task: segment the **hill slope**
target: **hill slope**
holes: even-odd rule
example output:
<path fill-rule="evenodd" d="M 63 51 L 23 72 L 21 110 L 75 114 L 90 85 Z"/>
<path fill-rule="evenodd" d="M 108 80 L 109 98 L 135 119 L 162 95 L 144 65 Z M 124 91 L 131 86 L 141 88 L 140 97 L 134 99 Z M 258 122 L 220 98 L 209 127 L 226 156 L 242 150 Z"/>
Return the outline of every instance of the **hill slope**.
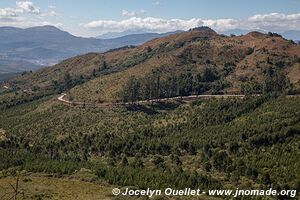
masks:
<path fill-rule="evenodd" d="M 278 99 L 258 98 L 227 100 L 207 100 L 195 102 L 191 104 L 175 105 L 156 104 L 147 106 L 136 106 L 105 110 L 90 108 L 82 108 L 66 106 L 50 97 L 0 110 L 0 170 L 3 175 L 8 174 L 15 169 L 25 170 L 29 172 L 41 172 L 49 174 L 64 174 L 75 176 L 81 169 L 89 172 L 91 179 L 80 180 L 105 181 L 117 187 L 134 186 L 138 188 L 195 187 L 203 190 L 221 188 L 251 188 L 256 189 L 274 187 L 279 190 L 286 188 L 296 189 L 298 185 L 300 164 L 299 155 L 299 135 L 300 131 L 299 120 L 299 112 L 300 106 L 299 99 L 282 97 Z M 22 182 L 22 186 L 29 186 L 31 182 Z M 42 193 L 37 190 L 32 193 Z"/>
<path fill-rule="evenodd" d="M 189 32 L 181 33 L 150 41 L 134 49 L 123 52 L 108 53 L 104 55 L 106 62 L 110 65 L 112 69 L 117 67 L 121 72 L 114 73 L 97 78 L 71 90 L 73 96 L 82 100 L 109 101 L 118 97 L 116 97 L 131 76 L 142 79 L 151 75 L 154 71 L 158 71 L 161 78 L 163 80 L 189 72 L 194 76 L 198 74 L 203 75 L 208 68 L 215 73 L 215 80 L 209 80 L 205 82 L 214 82 L 217 84 L 226 86 L 216 92 L 235 93 L 241 93 L 242 85 L 261 83 L 265 74 L 268 69 L 277 70 L 287 76 L 292 84 L 298 84 L 300 71 L 299 70 L 300 64 L 299 60 L 300 54 L 300 46 L 292 43 L 280 37 L 273 37 L 255 32 L 239 37 L 225 37 L 210 30 L 197 29 Z M 115 60 L 110 60 L 120 54 L 123 55 L 121 59 Z"/>
<path fill-rule="evenodd" d="M 96 102 L 120 100 L 120 94 L 132 76 L 136 78 L 141 82 L 145 82 L 145 78 L 160 74 L 159 77 L 165 85 L 173 77 L 187 76 L 191 76 L 192 85 L 199 84 L 198 88 L 193 87 L 189 93 L 195 93 L 199 92 L 204 93 L 220 93 L 239 94 L 244 92 L 261 93 L 264 88 L 263 84 L 268 76 L 270 80 L 283 78 L 282 87 L 287 87 L 293 90 L 299 87 L 300 73 L 300 46 L 275 35 L 268 35 L 257 32 L 252 32 L 246 35 L 230 37 L 218 34 L 209 28 L 198 28 L 187 32 L 179 33 L 147 42 L 135 48 L 123 48 L 101 54 L 94 53 L 75 57 L 64 61 L 54 66 L 43 69 L 31 74 L 30 73 L 18 78 L 15 82 L 28 88 L 37 87 L 57 87 L 64 84 L 65 74 L 69 75 L 72 83 L 67 89 L 74 98 L 81 101 L 92 101 Z"/>

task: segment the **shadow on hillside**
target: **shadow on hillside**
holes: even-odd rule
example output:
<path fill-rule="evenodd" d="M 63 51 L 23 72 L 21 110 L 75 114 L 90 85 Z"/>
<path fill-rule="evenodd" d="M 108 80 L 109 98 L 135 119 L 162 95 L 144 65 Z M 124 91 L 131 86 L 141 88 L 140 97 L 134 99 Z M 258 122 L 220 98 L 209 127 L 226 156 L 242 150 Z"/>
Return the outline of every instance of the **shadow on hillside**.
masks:
<path fill-rule="evenodd" d="M 159 112 L 162 111 L 167 111 L 176 109 L 179 105 L 180 104 L 174 103 L 156 102 L 155 103 L 146 105 L 137 104 L 133 104 L 126 106 L 126 108 L 128 111 L 135 112 L 143 112 L 149 115 L 153 115 L 161 113 Z"/>
<path fill-rule="evenodd" d="M 132 104 L 127 106 L 126 105 L 126 109 L 131 112 L 143 112 L 149 115 L 154 115 L 160 113 L 155 110 L 147 106 L 143 105 L 136 104 Z"/>
<path fill-rule="evenodd" d="M 173 110 L 177 108 L 180 104 L 181 103 L 162 102 L 157 102 L 149 106 L 152 107 L 153 109 L 164 110 Z"/>

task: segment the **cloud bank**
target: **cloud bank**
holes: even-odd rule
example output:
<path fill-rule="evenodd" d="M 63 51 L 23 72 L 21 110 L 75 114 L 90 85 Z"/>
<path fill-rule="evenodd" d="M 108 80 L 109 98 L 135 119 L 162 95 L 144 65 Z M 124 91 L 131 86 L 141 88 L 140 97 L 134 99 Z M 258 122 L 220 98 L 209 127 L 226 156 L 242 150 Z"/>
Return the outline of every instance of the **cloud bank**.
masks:
<path fill-rule="evenodd" d="M 81 24 L 81 26 L 91 31 L 98 32 L 118 32 L 132 30 L 139 30 L 159 32 L 165 32 L 179 30 L 187 30 L 199 26 L 208 26 L 218 31 L 223 31 L 235 29 L 243 29 L 248 30 L 255 29 L 260 30 L 275 31 L 296 30 L 300 30 L 300 13 L 292 14 L 275 13 L 265 14 L 259 14 L 255 15 L 243 20 L 239 20 L 230 18 L 226 19 L 207 19 L 193 18 L 188 20 L 178 19 L 172 19 L 168 20 L 159 18 L 152 17 L 148 17 L 144 18 L 133 16 L 135 13 L 127 12 L 122 13 L 127 16 L 132 16 L 131 18 L 118 21 L 110 20 L 97 20 L 89 22 L 85 24 Z"/>
<path fill-rule="evenodd" d="M 34 6 L 32 2 L 28 1 L 17 1 L 16 4 L 17 7 L 16 12 L 27 13 L 38 14 L 40 13 L 40 9 Z"/>
<path fill-rule="evenodd" d="M 13 8 L 0 8 L 0 26 L 7 26 L 24 27 L 38 26 L 49 25 L 53 25 L 58 27 L 62 27 L 62 23 L 61 23 L 55 22 L 57 23 L 47 21 L 47 18 L 51 17 L 55 17 L 58 15 L 55 11 L 55 6 L 49 6 L 48 11 L 46 12 L 41 12 L 40 8 L 35 6 L 31 1 L 25 0 L 27 1 L 16 1 L 16 6 Z"/>
<path fill-rule="evenodd" d="M 28 13 L 33 14 L 40 14 L 40 10 L 39 8 L 34 6 L 32 2 L 28 1 L 17 1 L 16 3 L 16 7 L 14 8 L 0 8 L 0 21 L 1 19 L 4 20 L 13 21 L 18 20 L 19 14 L 24 13 L 24 14 Z"/>
<path fill-rule="evenodd" d="M 70 27 L 64 26 L 65 29 L 77 35 L 84 36 L 97 36 L 109 32 L 135 31 L 154 32 L 163 33 L 178 30 L 187 30 L 191 28 L 202 26 L 207 26 L 219 32 L 229 31 L 234 29 L 267 31 L 278 32 L 283 32 L 289 30 L 300 30 L 300 13 L 289 14 L 279 13 L 257 14 L 244 19 L 227 18 L 225 19 L 204 19 L 200 18 L 182 19 L 167 19 L 155 17 L 145 17 L 146 13 L 145 10 L 127 10 L 123 9 L 120 14 L 123 17 L 119 20 L 107 20 L 103 19 L 95 20 L 83 23 L 78 22 L 78 25 L 73 25 Z M 12 26 L 24 28 L 33 26 L 52 25 L 62 28 L 62 21 L 66 17 L 56 12 L 56 6 L 50 5 L 42 10 L 29 0 L 18 0 L 14 7 L 4 8 L 0 8 L 0 26 Z M 152 0 L 154 4 L 160 4 L 161 0 Z"/>

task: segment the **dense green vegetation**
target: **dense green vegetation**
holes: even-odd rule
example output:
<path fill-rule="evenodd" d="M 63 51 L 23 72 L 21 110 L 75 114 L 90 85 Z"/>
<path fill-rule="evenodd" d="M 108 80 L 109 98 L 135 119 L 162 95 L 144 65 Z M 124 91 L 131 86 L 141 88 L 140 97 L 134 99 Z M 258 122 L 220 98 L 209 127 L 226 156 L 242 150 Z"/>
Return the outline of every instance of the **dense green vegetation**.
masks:
<path fill-rule="evenodd" d="M 134 102 L 140 100 L 144 100 L 164 98 L 194 95 L 199 95 L 207 93 L 212 94 L 223 94 L 224 88 L 229 87 L 231 84 L 225 81 L 225 77 L 230 74 L 235 67 L 235 65 L 231 63 L 225 63 L 222 73 L 211 67 L 206 67 L 203 72 L 195 74 L 189 72 L 176 75 L 168 75 L 166 76 L 158 70 L 154 71 L 149 75 L 143 78 L 130 77 L 123 89 L 119 94 L 120 98 L 125 102 Z M 264 78 L 262 82 L 253 81 L 242 85 L 241 88 L 241 94 L 245 94 L 249 95 L 254 94 L 283 93 L 296 93 L 291 88 L 289 81 L 284 74 L 275 68 L 269 67 L 264 73 Z"/>
<path fill-rule="evenodd" d="M 13 169 L 24 169 L 28 171 L 67 174 L 72 174 L 76 170 L 83 168 L 91 169 L 99 178 L 121 186 L 129 185 L 144 188 L 149 187 L 153 188 L 176 187 L 225 188 L 240 187 L 251 188 L 266 187 L 299 189 L 299 182 L 300 156 L 299 151 L 300 117 L 300 104 L 297 98 L 263 96 L 259 98 L 218 100 L 203 100 L 181 105 L 177 104 L 132 105 L 126 108 L 117 108 L 106 110 L 70 107 L 51 101 L 51 97 L 45 98 L 2 110 L 0 120 L 0 130 L 2 134 L 0 144 L 0 168 L 4 174 Z"/>
<path fill-rule="evenodd" d="M 265 93 L 263 94 L 270 93 L 289 93 L 294 94 L 299 92 L 294 89 L 292 89 L 292 87 L 290 83 L 288 78 L 277 68 L 279 67 L 268 67 L 264 72 L 263 82 L 261 83 L 255 80 L 248 83 L 242 85 L 241 90 L 242 94 L 260 94 Z"/>
<path fill-rule="evenodd" d="M 182 96 L 186 96 L 194 94 L 202 94 L 205 92 L 210 91 L 210 93 L 215 94 L 221 93 L 222 90 L 228 85 L 223 78 L 221 79 L 217 71 L 212 68 L 207 67 L 209 68 L 205 68 L 204 72 L 193 75 L 191 72 L 187 73 L 182 73 L 178 75 L 170 75 L 167 77 L 162 78 L 162 73 L 159 71 L 154 71 L 149 75 L 144 78 L 138 79 L 134 77 L 130 77 L 127 83 L 119 94 L 122 100 L 126 102 L 132 102 L 140 100 L 145 100 L 162 98 L 171 97 Z"/>
<path fill-rule="evenodd" d="M 1 110 L 16 106 L 16 105 L 20 105 L 25 103 L 33 101 L 55 94 L 55 91 L 51 90 L 52 91 L 25 91 L 17 90 L 19 91 L 13 90 L 9 90 L 11 91 L 6 91 L 0 92 L 1 95 L 1 92 L 3 96 L 0 95 L 0 110 Z"/>

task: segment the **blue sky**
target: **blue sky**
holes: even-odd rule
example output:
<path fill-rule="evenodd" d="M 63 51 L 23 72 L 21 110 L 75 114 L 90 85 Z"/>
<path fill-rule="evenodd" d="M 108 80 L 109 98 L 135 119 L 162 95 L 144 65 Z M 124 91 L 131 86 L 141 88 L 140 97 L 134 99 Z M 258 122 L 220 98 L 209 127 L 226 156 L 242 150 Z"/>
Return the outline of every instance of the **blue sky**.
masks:
<path fill-rule="evenodd" d="M 102 34 L 106 32 L 118 32 L 132 30 L 137 30 L 159 32 L 173 31 L 175 29 L 186 29 L 202 25 L 210 26 L 218 31 L 223 31 L 240 28 L 243 29 L 257 29 L 275 31 L 283 31 L 292 29 L 296 30 L 300 30 L 300 0 L 197 0 L 84 0 L 21 0 L 17 1 L 13 0 L 0 0 L 0 26 L 7 26 L 26 27 L 49 24 L 57 26 L 76 35 L 87 36 L 94 36 Z"/>

